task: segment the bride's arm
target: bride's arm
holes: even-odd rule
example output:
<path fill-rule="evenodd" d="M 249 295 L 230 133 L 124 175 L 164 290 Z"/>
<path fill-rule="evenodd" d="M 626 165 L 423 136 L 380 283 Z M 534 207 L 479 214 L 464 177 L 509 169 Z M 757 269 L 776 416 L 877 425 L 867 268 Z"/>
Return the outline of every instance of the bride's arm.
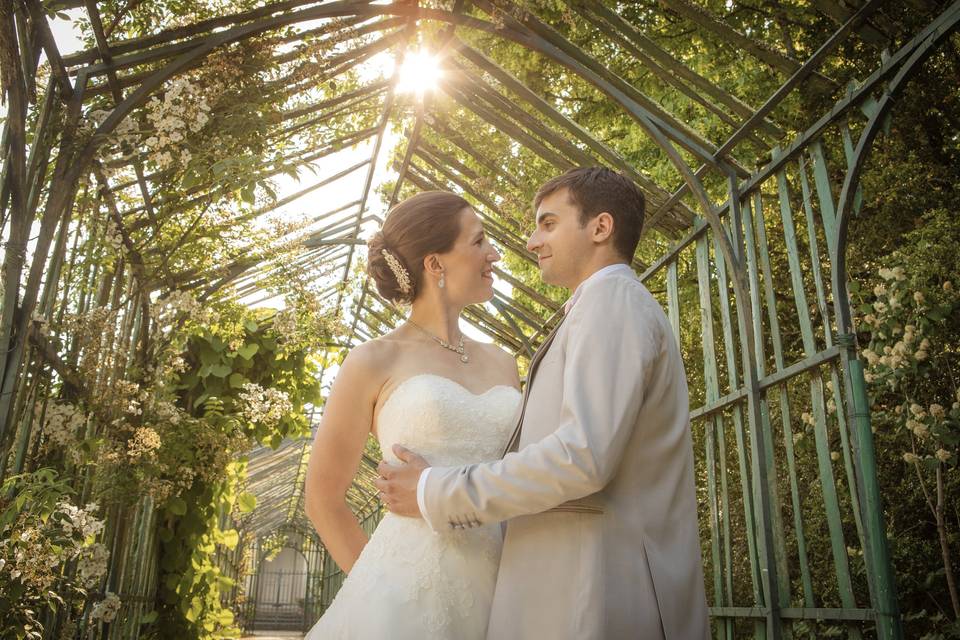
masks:
<path fill-rule="evenodd" d="M 323 410 L 323 416 L 314 441 L 308 464 L 304 490 L 305 511 L 332 557 L 345 572 L 349 572 L 368 540 L 345 500 L 347 492 L 356 474 L 372 423 L 374 408 L 382 374 L 377 366 L 373 345 L 367 343 L 352 350 L 341 366 Z"/>

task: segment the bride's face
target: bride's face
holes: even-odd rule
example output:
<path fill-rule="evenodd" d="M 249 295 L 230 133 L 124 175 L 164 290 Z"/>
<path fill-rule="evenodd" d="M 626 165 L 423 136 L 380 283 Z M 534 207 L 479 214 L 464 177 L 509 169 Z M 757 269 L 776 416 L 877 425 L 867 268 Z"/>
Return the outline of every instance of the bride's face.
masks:
<path fill-rule="evenodd" d="M 452 249 L 438 257 L 444 269 L 446 293 L 450 300 L 466 305 L 484 302 L 493 297 L 493 282 L 492 265 L 502 257 L 490 243 L 485 233 L 479 216 L 470 208 L 465 208 L 460 213 L 460 232 Z"/>

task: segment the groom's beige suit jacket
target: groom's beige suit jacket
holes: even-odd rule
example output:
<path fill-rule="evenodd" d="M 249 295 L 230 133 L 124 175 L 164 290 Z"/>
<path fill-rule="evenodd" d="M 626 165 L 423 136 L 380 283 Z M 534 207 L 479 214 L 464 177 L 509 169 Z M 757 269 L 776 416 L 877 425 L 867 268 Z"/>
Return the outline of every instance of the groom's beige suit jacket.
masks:
<path fill-rule="evenodd" d="M 565 319 L 533 358 L 515 435 L 503 460 L 455 468 L 433 467 L 423 481 L 421 498 L 424 516 L 435 530 L 508 521 L 487 639 L 576 639 L 701 640 L 708 637 L 708 618 L 701 563 L 686 380 L 677 344 L 663 310 L 628 266 L 596 274 L 582 284 Z"/>

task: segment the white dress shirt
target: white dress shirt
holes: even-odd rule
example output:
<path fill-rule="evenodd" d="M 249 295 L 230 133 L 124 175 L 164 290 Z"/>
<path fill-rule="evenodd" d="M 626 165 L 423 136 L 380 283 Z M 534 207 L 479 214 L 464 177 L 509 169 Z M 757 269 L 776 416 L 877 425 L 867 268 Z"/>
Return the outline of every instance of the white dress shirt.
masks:
<path fill-rule="evenodd" d="M 578 285 L 571 297 L 564 303 L 563 308 L 564 314 L 567 314 L 579 298 L 585 286 L 604 277 L 627 269 L 633 275 L 632 267 L 625 263 L 617 263 L 606 266 L 594 272 Z M 430 471 L 430 467 L 426 467 L 420 474 L 417 487 L 417 499 L 418 507 L 422 516 L 425 516 L 426 512 L 424 500 L 424 489 L 428 475 Z"/>

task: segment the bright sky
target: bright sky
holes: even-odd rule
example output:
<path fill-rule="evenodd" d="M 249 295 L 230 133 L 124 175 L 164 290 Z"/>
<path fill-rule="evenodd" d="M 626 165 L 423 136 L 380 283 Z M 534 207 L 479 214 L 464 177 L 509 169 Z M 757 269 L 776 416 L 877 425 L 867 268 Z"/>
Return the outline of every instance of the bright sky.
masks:
<path fill-rule="evenodd" d="M 289 216 L 296 219 L 326 212 L 360 199 L 368 168 L 365 166 L 325 187 L 312 192 L 276 210 L 272 215 Z M 306 171 L 301 173 L 302 182 L 285 175 L 275 178 L 277 195 L 281 198 L 300 190 L 359 162 L 371 157 L 373 146 L 373 139 L 355 148 L 347 149 L 327 157 L 315 163 L 316 175 Z M 367 203 L 368 214 L 372 213 L 382 218 L 385 214 L 384 205 L 376 191 L 378 185 L 396 178 L 396 173 L 386 166 L 393 148 L 402 141 L 389 129 L 380 152 L 369 197 Z M 59 49 L 64 56 L 81 50 L 83 45 L 72 22 L 54 18 L 50 24 Z M 390 75 L 393 67 L 393 57 L 386 52 L 371 58 L 366 71 L 372 76 Z M 490 339 L 467 323 L 462 323 L 465 335 L 487 343 Z M 261 296 L 251 296 L 246 302 L 259 306 L 277 306 L 283 302 L 278 299 L 256 301 Z M 364 224 L 360 237 L 369 237 L 376 229 L 376 222 Z M 508 294 L 511 288 L 506 283 L 498 282 L 496 287 Z M 72 17 L 84 14 L 82 9 L 73 9 L 65 12 Z M 0 116 L 6 115 L 6 105 L 0 107 Z M 357 255 L 364 255 L 365 248 L 361 246 Z M 414 74 L 422 73 L 422 67 L 414 70 Z"/>

